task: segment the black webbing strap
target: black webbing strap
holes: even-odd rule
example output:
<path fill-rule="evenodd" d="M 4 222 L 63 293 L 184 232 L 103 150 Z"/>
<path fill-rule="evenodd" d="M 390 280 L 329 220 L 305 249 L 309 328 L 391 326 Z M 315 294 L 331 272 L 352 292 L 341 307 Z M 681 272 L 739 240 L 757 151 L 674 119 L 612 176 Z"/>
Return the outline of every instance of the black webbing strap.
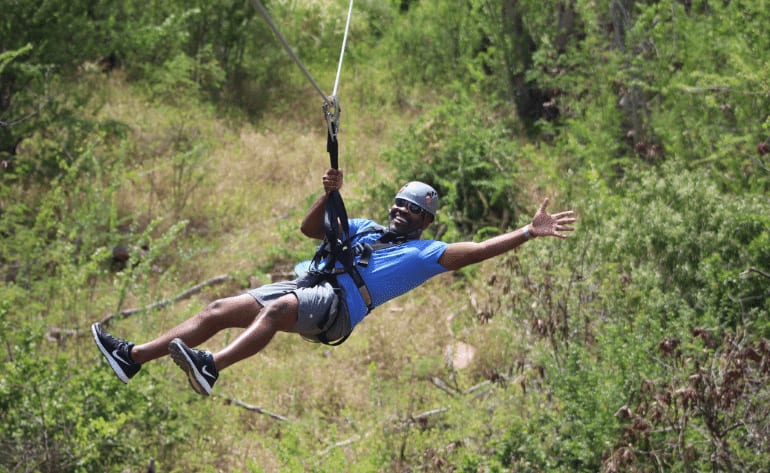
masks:
<path fill-rule="evenodd" d="M 338 191 L 333 191 L 328 194 L 325 207 L 324 223 L 325 245 L 325 252 L 328 258 L 325 268 L 328 271 L 333 271 L 335 261 L 339 261 L 358 289 L 366 305 L 368 310 L 372 310 L 373 306 L 372 298 L 366 284 L 355 265 L 355 251 L 350 247 L 349 222 L 343 200 Z M 338 169 L 338 142 L 336 136 L 337 131 L 335 121 L 330 121 L 327 133 L 327 148 L 330 158 L 330 164 L 333 169 Z M 316 260 L 320 260 L 320 255 L 317 255 Z"/>
<path fill-rule="evenodd" d="M 343 199 L 340 193 L 335 190 L 328 194 L 325 206 L 324 225 L 324 232 L 327 243 L 329 246 L 328 250 L 334 258 L 342 263 L 346 267 L 353 262 L 352 255 L 346 255 L 345 243 L 349 238 L 349 225 L 348 218 Z M 327 134 L 327 150 L 329 154 L 331 167 L 338 170 L 338 153 L 339 149 L 337 137 L 337 126 L 335 122 L 331 120 Z"/>
<path fill-rule="evenodd" d="M 326 334 L 319 334 L 318 337 L 318 341 L 328 346 L 338 346 L 345 342 L 349 337 L 351 333 L 349 333 L 337 340 L 333 341 L 329 340 L 325 335 Z"/>
<path fill-rule="evenodd" d="M 333 169 L 338 169 L 338 154 L 339 150 L 337 138 L 336 139 L 337 131 L 337 125 L 334 120 L 329 123 L 329 129 L 327 129 L 327 151 L 330 157 L 330 164 Z"/>

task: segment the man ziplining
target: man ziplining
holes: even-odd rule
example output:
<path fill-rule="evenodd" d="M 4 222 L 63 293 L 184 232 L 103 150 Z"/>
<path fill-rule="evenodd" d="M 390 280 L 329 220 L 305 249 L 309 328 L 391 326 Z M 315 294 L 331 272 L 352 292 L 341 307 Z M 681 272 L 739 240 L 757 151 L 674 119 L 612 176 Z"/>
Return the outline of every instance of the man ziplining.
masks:
<path fill-rule="evenodd" d="M 354 265 L 365 285 L 363 290 L 339 260 L 328 268 L 320 261 L 319 269 L 310 271 L 294 280 L 268 284 L 242 294 L 214 301 L 199 313 L 151 341 L 139 345 L 111 335 L 98 323 L 92 324 L 92 333 L 98 347 L 118 377 L 125 383 L 137 373 L 143 364 L 170 354 L 175 363 L 186 373 L 191 386 L 198 394 L 209 395 L 222 370 L 263 350 L 278 331 L 296 333 L 309 339 L 326 342 L 344 339 L 374 308 L 419 286 L 432 277 L 501 255 L 536 237 L 568 238 L 563 232 L 571 232 L 576 218 L 572 210 L 551 214 L 546 212 L 548 198 L 543 202 L 530 223 L 519 229 L 477 243 L 471 241 L 452 243 L 421 239 L 421 233 L 434 221 L 439 202 L 438 193 L 428 184 L 411 181 L 399 190 L 390 208 L 388 226 L 383 228 L 370 219 L 349 219 L 350 241 L 345 243 L 354 253 Z M 343 186 L 342 170 L 328 169 L 322 177 L 324 192 L 312 205 L 301 224 L 301 232 L 310 238 L 324 239 L 328 224 L 325 210 L 328 198 Z M 226 328 L 243 328 L 243 332 L 219 351 L 213 352 L 195 348 Z"/>
<path fill-rule="evenodd" d="M 139 345 L 111 335 L 97 322 L 90 327 L 96 344 L 120 380 L 126 383 L 137 374 L 143 364 L 169 354 L 177 365 L 186 373 L 191 386 L 198 394 L 209 395 L 222 370 L 263 350 L 278 331 L 297 333 L 308 339 L 332 345 L 342 343 L 356 326 L 376 307 L 417 287 L 435 275 L 454 270 L 503 254 L 536 237 L 567 238 L 563 232 L 574 230 L 569 225 L 576 221 L 573 210 L 548 215 L 546 198 L 530 223 L 522 228 L 479 242 L 448 243 L 421 239 L 422 232 L 434 221 L 439 204 L 439 195 L 432 186 L 419 182 L 410 182 L 399 190 L 390 208 L 388 227 L 383 227 L 368 219 L 348 219 L 339 191 L 343 183 L 343 172 L 337 169 L 338 153 L 337 135 L 340 111 L 337 90 L 353 5 L 351 0 L 333 94 L 326 96 L 295 54 L 259 0 L 252 0 L 280 41 L 314 87 L 324 99 L 324 113 L 327 124 L 327 144 L 331 165 L 322 178 L 324 193 L 314 202 L 301 224 L 301 232 L 308 237 L 324 241 L 312 262 L 311 270 L 294 280 L 265 285 L 242 294 L 214 301 L 196 315 L 154 339 Z M 195 348 L 226 328 L 243 328 L 243 332 L 223 349 L 214 353 Z"/>

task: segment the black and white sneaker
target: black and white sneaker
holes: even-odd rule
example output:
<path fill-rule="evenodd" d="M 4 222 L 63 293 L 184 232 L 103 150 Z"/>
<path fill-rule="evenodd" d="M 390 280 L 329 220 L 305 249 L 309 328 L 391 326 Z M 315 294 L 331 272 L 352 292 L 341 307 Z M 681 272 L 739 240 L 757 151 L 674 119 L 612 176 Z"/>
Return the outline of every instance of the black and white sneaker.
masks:
<path fill-rule="evenodd" d="M 141 369 L 141 364 L 134 362 L 130 354 L 134 344 L 125 340 L 115 337 L 105 331 L 99 322 L 92 324 L 91 329 L 96 344 L 120 380 L 125 383 L 137 373 Z"/>
<path fill-rule="evenodd" d="M 170 342 L 169 349 L 170 354 L 175 363 L 186 372 L 191 387 L 198 393 L 202 395 L 210 395 L 211 390 L 218 377 L 218 373 L 213 360 L 213 355 L 207 351 L 190 348 L 179 338 L 176 338 Z"/>

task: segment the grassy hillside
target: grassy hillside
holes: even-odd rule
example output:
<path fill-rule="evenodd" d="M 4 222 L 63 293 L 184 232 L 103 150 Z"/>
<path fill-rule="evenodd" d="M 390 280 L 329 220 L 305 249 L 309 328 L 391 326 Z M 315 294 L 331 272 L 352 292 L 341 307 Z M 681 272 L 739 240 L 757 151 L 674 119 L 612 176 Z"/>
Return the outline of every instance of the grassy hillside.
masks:
<path fill-rule="evenodd" d="M 218 419 L 205 427 L 220 446 L 215 457 L 228 459 L 224 470 L 256 464 L 265 471 L 292 470 L 303 464 L 326 471 L 341 470 L 352 459 L 370 457 L 380 450 L 399 453 L 392 468 L 423 452 L 421 446 L 407 447 L 423 428 L 411 426 L 414 416 L 438 410 L 452 409 L 459 420 L 475 416 L 468 410 L 485 409 L 486 401 L 471 409 L 460 393 L 477 386 L 482 390 L 466 397 L 485 396 L 498 389 L 519 397 L 520 387 L 500 388 L 487 380 L 496 378 L 497 363 L 503 354 L 494 349 L 484 358 L 487 333 L 476 313 L 485 309 L 472 307 L 467 290 L 449 274 L 429 283 L 425 288 L 378 309 L 342 347 L 331 349 L 303 342 L 296 336 L 281 335 L 258 357 L 233 368 L 223 376 L 214 404 L 202 419 Z M 199 198 L 191 199 L 201 206 L 187 217 L 192 223 L 200 221 L 207 235 L 195 256 L 181 263 L 178 272 L 185 275 L 188 284 L 226 271 L 240 278 L 228 287 L 231 292 L 241 290 L 249 283 L 268 282 L 274 272 L 279 277 L 299 259 L 311 256 L 314 246 L 301 239 L 297 226 L 311 199 L 319 192 L 320 173 L 328 166 L 321 120 L 267 115 L 258 124 L 223 133 L 216 124 L 210 125 L 216 136 L 227 136 L 216 147 Z M 372 203 L 366 196 L 368 187 L 389 181 L 380 154 L 399 126 L 408 126 L 407 117 L 382 123 L 381 110 L 374 112 L 347 106 L 343 120 L 342 161 L 348 181 L 344 193 L 351 212 L 365 212 L 383 220 L 388 201 Z M 176 308 L 116 325 L 124 335 L 139 340 L 192 314 L 214 295 L 226 293 L 223 287 Z M 467 342 L 476 350 L 473 367 L 457 373 L 446 358 L 459 342 Z M 289 424 L 226 404 L 231 397 L 293 420 Z M 163 389 L 187 391 L 184 380 L 170 363 L 162 363 L 159 379 L 177 379 Z M 312 99 L 291 105 L 319 115 Z M 274 438 L 297 437 L 275 451 Z M 209 344 L 213 348 L 222 345 L 233 333 L 225 334 Z M 483 279 L 490 277 L 485 270 L 470 277 Z M 435 422 L 428 414 L 421 422 L 426 426 Z M 394 194 L 398 186 L 394 181 L 387 193 Z M 441 440 L 426 440 L 429 445 Z"/>
<path fill-rule="evenodd" d="M 442 192 L 441 213 L 428 234 L 449 241 L 484 238 L 526 223 L 543 198 L 550 196 L 553 210 L 572 208 L 581 216 L 574 239 L 534 241 L 507 255 L 436 279 L 373 312 L 341 347 L 329 348 L 280 333 L 265 351 L 224 371 L 210 399 L 190 391 L 183 373 L 167 358 L 147 365 L 127 386 L 116 379 L 93 344 L 87 327 L 107 316 L 111 332 L 139 343 L 193 315 L 210 301 L 288 275 L 296 262 L 311 257 L 315 246 L 297 230 L 303 215 L 319 192 L 328 161 L 320 99 L 248 4 L 226 1 L 191 4 L 170 0 L 161 4 L 16 4 L 0 29 L 5 47 L 0 55 L 0 276 L 0 470 L 15 472 L 145 472 L 152 458 L 158 472 L 391 471 L 537 472 L 766 471 L 770 466 L 770 318 L 770 171 L 767 21 L 770 10 L 755 2 L 519 2 L 511 1 L 359 2 L 341 83 L 343 192 L 349 213 L 383 220 L 394 193 L 407 179 L 426 180 Z M 270 2 L 269 7 L 324 88 L 334 81 L 344 2 Z M 219 333 L 203 347 L 217 350 L 239 331 Z M 209 281 L 201 290 L 167 304 L 192 286 Z M 128 261 L 115 261 L 114 248 L 127 248 Z"/>
<path fill-rule="evenodd" d="M 448 409 L 464 419 L 469 409 L 452 398 L 475 386 L 484 398 L 499 387 L 485 381 L 495 360 L 483 361 L 484 327 L 477 323 L 467 290 L 451 274 L 440 277 L 412 295 L 383 306 L 342 347 L 330 349 L 302 341 L 299 337 L 280 334 L 264 353 L 225 372 L 211 400 L 200 399 L 190 390 L 182 373 L 168 359 L 148 366 L 127 386 L 120 385 L 100 358 L 87 333 L 89 324 L 119 310 L 145 307 L 176 295 L 195 284 L 226 273 L 233 279 L 164 308 L 111 319 L 109 330 L 139 343 L 191 316 L 216 297 L 238 293 L 254 285 L 285 277 L 295 262 L 311 257 L 315 246 L 299 234 L 299 221 L 321 188 L 320 177 L 328 165 L 322 116 L 316 100 L 299 97 L 282 106 L 294 111 L 266 115 L 254 124 L 219 119 L 205 108 L 169 106 L 152 102 L 117 73 L 88 82 L 105 102 L 99 118 L 126 124 L 129 139 L 109 188 L 79 189 L 82 200 L 99 199 L 88 204 L 79 204 L 68 185 L 50 193 L 69 197 L 45 204 L 55 212 L 84 212 L 107 205 L 101 212 L 114 213 L 120 241 L 134 249 L 146 244 L 145 255 L 131 254 L 135 267 L 121 267 L 111 262 L 109 246 L 101 248 L 86 261 L 61 262 L 56 271 L 75 274 L 57 284 L 52 297 L 41 295 L 40 323 L 30 321 L 33 340 L 46 333 L 53 342 L 34 343 L 42 353 L 68 365 L 75 359 L 79 368 L 69 375 L 89 382 L 106 400 L 120 396 L 133 414 L 121 420 L 103 412 L 71 414 L 80 422 L 99 422 L 82 441 L 88 443 L 100 435 L 123 442 L 123 429 L 132 430 L 129 440 L 149 429 L 157 432 L 156 444 L 127 445 L 135 472 L 154 457 L 159 471 L 287 471 L 303 466 L 336 471 L 349 461 L 387 451 L 403 450 L 414 428 L 414 415 Z M 409 125 L 409 115 L 384 114 L 352 104 L 344 110 L 341 162 L 346 173 L 345 195 L 349 210 L 383 219 L 390 201 L 372 202 L 367 189 L 390 179 L 380 155 L 398 129 Z M 449 354 L 462 341 L 472 344 L 479 364 L 459 372 L 451 368 Z M 69 389 L 52 379 L 43 401 L 70 396 Z M 193 138 L 195 154 L 175 155 L 174 142 Z M 207 348 L 218 349 L 237 332 L 230 330 L 207 343 Z M 240 407 L 235 399 L 289 419 L 284 421 Z M 422 452 L 420 446 L 402 452 L 396 464 Z M 394 181 L 388 192 L 392 195 L 399 187 Z M 434 422 L 431 415 L 425 415 L 424 425 Z M 16 382 L 30 374 L 20 371 Z M 516 384 L 509 391 L 518 397 Z"/>

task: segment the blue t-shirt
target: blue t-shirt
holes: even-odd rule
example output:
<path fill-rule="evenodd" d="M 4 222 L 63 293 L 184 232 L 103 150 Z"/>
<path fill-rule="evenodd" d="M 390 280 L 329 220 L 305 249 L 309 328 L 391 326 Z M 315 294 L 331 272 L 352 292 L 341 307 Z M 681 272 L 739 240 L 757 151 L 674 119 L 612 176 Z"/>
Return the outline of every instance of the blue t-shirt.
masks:
<path fill-rule="evenodd" d="M 430 240 L 411 240 L 404 243 L 374 251 L 370 256 L 367 266 L 356 265 L 358 270 L 364 280 L 371 295 L 373 304 L 376 307 L 419 286 L 432 277 L 448 270 L 438 263 L 448 244 L 440 241 Z M 367 307 L 358 289 L 349 275 L 340 273 L 337 278 L 340 285 L 344 288 L 352 327 L 359 323 L 367 314 Z M 380 225 L 370 220 L 364 219 L 349 219 L 350 235 L 355 235 Z M 351 244 L 364 243 L 372 243 L 380 238 L 381 233 L 375 232 L 359 236 L 354 236 Z M 361 258 L 357 256 L 356 263 Z"/>

